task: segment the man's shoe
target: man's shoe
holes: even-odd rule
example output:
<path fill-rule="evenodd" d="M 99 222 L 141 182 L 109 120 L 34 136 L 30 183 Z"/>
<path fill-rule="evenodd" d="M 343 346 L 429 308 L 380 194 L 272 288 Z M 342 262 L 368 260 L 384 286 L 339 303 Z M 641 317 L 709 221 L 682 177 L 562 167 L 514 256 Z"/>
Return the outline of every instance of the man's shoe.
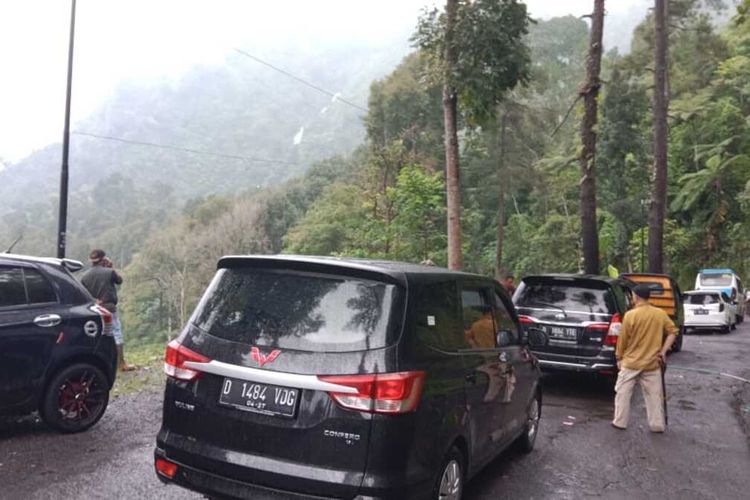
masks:
<path fill-rule="evenodd" d="M 621 430 L 626 430 L 626 427 L 621 427 L 613 423 L 611 423 L 611 426 L 616 429 Z"/>
<path fill-rule="evenodd" d="M 649 430 L 653 433 L 663 433 L 665 432 L 665 428 L 653 429 L 653 428 Z"/>

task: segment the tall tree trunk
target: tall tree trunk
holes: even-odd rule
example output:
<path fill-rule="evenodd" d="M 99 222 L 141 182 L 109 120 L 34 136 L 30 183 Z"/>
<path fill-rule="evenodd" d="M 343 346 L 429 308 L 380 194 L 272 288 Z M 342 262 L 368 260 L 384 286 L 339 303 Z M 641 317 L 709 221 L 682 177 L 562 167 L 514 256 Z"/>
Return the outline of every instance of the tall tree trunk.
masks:
<path fill-rule="evenodd" d="M 667 0 L 655 0 L 654 23 L 655 30 L 654 65 L 653 113 L 654 121 L 654 143 L 653 147 L 654 161 L 654 177 L 649 217 L 648 262 L 649 272 L 656 273 L 663 273 L 663 244 L 664 222 L 666 210 L 667 176 L 667 116 L 669 101 L 667 82 L 668 67 L 667 62 L 668 43 L 667 38 Z"/>
<path fill-rule="evenodd" d="M 601 85 L 600 78 L 604 9 L 604 0 L 595 0 L 592 21 L 589 51 L 587 61 L 587 78 L 581 91 L 584 103 L 584 115 L 581 125 L 581 134 L 582 150 L 579 158 L 581 174 L 580 187 L 580 207 L 582 246 L 584 265 L 584 271 L 589 274 L 599 274 L 599 249 L 596 210 L 596 201 L 595 160 L 597 135 L 594 129 L 597 122 L 597 102 L 599 90 Z"/>
<path fill-rule="evenodd" d="M 505 278 L 505 271 L 502 265 L 502 261 L 504 240 L 505 198 L 506 185 L 505 172 L 506 152 L 507 148 L 506 143 L 507 113 L 504 112 L 501 117 L 500 132 L 500 145 L 498 159 L 498 204 L 497 221 L 496 244 L 495 267 L 495 278 L 500 279 Z"/>
<path fill-rule="evenodd" d="M 451 80 L 452 69 L 456 62 L 457 56 L 453 42 L 456 17 L 458 6 L 458 0 L 447 0 L 446 7 L 446 24 L 445 43 L 446 79 L 443 89 L 443 105 L 445 137 L 447 201 L 448 268 L 452 270 L 458 270 L 462 269 L 461 226 L 461 203 L 459 165 L 459 157 L 457 131 L 457 91 Z"/>

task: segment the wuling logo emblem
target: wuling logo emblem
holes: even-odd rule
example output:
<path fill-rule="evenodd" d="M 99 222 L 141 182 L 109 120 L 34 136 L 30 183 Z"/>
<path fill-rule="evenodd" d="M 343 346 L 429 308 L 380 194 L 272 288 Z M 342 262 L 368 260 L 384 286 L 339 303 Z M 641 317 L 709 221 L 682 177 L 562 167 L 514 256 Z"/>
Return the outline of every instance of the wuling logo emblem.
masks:
<path fill-rule="evenodd" d="M 281 350 L 274 350 L 267 355 L 261 353 L 258 347 L 251 347 L 251 355 L 252 359 L 256 361 L 261 368 L 266 364 L 272 362 L 281 354 Z"/>

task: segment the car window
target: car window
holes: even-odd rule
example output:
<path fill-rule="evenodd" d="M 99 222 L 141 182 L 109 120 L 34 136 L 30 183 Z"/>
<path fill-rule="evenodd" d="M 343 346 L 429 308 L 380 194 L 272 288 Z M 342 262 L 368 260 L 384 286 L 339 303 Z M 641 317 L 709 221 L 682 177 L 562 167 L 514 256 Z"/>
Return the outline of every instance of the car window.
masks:
<path fill-rule="evenodd" d="M 462 314 L 464 330 L 465 348 L 472 349 L 491 349 L 496 347 L 496 332 L 493 315 L 492 307 L 488 300 L 489 290 L 471 289 L 463 289 L 461 294 L 462 306 Z"/>
<path fill-rule="evenodd" d="M 199 328 L 214 336 L 227 340 L 267 347 L 277 347 L 309 352 L 345 352 L 381 348 L 387 345 L 387 333 L 392 314 L 397 308 L 398 293 L 394 285 L 379 282 L 331 276 L 309 275 L 300 273 L 268 272 L 250 269 L 222 269 L 218 273 L 195 312 L 192 322 Z"/>
<path fill-rule="evenodd" d="M 57 302 L 57 297 L 53 289 L 51 284 L 42 274 L 35 270 L 31 269 L 24 269 L 23 273 L 24 275 L 29 304 L 39 304 Z"/>
<path fill-rule="evenodd" d="M 503 301 L 497 292 L 493 292 L 493 313 L 497 330 L 497 343 L 499 347 L 504 347 L 512 345 L 516 345 L 520 343 L 520 335 L 517 326 Z"/>
<path fill-rule="evenodd" d="M 24 286 L 23 273 L 20 268 L 0 267 L 0 307 L 8 307 L 27 304 L 27 300 Z"/>
<path fill-rule="evenodd" d="M 461 324 L 461 319 L 457 297 L 457 285 L 454 281 L 424 284 L 417 293 L 415 310 L 416 326 L 416 335 L 419 340 L 427 345 L 446 352 L 455 352 L 464 347 L 463 331 Z"/>
<path fill-rule="evenodd" d="M 732 279 L 733 275 L 730 273 L 701 273 L 699 277 L 700 283 L 703 286 L 730 286 L 732 283 Z"/>
<path fill-rule="evenodd" d="M 516 298 L 516 305 L 523 307 L 550 307 L 563 309 L 566 313 L 581 313 L 612 314 L 617 311 L 613 295 L 606 287 L 596 288 L 571 283 L 531 281 L 525 285 Z"/>
<path fill-rule="evenodd" d="M 698 293 L 694 294 L 690 294 L 686 295 L 685 303 L 692 305 L 707 305 L 712 304 L 719 303 L 719 299 L 718 295 L 714 294 L 703 294 Z"/>

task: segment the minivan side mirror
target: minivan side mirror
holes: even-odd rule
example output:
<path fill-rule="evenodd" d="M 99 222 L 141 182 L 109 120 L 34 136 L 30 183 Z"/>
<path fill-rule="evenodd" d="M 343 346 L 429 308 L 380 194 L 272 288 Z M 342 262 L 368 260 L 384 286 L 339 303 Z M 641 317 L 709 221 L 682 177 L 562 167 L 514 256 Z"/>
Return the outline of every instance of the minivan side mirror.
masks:
<path fill-rule="evenodd" d="M 541 347 L 547 345 L 548 341 L 548 337 L 545 331 L 540 328 L 536 327 L 527 327 L 525 331 L 528 344 L 531 347 Z"/>

